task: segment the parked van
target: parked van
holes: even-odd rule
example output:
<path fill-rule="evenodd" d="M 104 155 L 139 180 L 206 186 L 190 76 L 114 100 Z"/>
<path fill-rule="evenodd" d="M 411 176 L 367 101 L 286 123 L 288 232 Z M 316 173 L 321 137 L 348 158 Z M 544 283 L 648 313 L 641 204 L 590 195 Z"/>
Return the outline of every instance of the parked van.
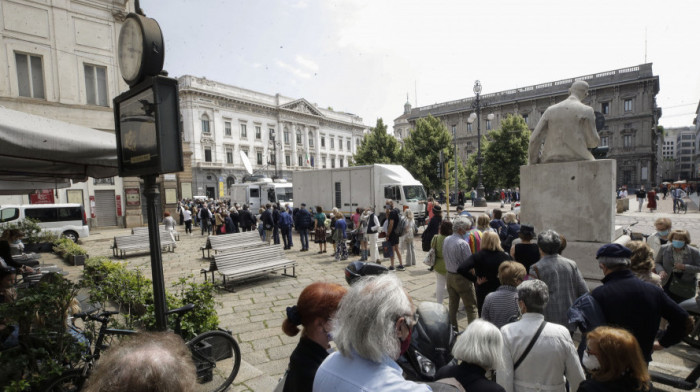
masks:
<path fill-rule="evenodd" d="M 0 226 L 18 222 L 27 218 L 35 219 L 43 230 L 52 232 L 57 235 L 69 238 L 75 242 L 80 238 L 89 236 L 89 229 L 84 209 L 81 204 L 34 204 L 32 205 L 8 205 L 0 206 Z"/>

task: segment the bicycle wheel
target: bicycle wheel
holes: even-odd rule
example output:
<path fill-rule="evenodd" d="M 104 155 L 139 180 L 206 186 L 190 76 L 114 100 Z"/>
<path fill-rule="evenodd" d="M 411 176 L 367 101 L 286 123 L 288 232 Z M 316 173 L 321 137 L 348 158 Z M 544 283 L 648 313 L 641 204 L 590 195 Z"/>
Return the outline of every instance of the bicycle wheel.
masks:
<path fill-rule="evenodd" d="M 46 382 L 41 388 L 41 392 L 76 392 L 81 390 L 83 385 L 87 378 L 83 375 L 83 371 L 79 369 L 75 369 L 65 372 L 56 378 L 55 378 Z"/>
<path fill-rule="evenodd" d="M 236 341 L 230 334 L 220 331 L 209 331 L 197 336 L 187 343 L 188 346 L 192 353 L 193 360 L 197 369 L 197 391 L 212 391 L 217 392 L 226 390 L 235 378 L 239 370 L 241 359 L 240 350 Z"/>

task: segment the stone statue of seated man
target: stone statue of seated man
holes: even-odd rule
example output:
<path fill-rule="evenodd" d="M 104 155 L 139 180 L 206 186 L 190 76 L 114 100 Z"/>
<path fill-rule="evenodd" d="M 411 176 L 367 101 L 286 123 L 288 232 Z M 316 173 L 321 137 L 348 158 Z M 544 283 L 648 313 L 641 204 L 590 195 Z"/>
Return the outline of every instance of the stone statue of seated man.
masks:
<path fill-rule="evenodd" d="M 584 81 L 575 81 L 569 90 L 570 96 L 565 100 L 547 108 L 532 134 L 529 145 L 529 164 L 564 162 L 586 160 L 594 160 L 594 157 L 589 150 L 598 146 L 600 139 L 596 129 L 596 118 L 593 109 L 581 102 L 588 94 L 589 84 Z"/>

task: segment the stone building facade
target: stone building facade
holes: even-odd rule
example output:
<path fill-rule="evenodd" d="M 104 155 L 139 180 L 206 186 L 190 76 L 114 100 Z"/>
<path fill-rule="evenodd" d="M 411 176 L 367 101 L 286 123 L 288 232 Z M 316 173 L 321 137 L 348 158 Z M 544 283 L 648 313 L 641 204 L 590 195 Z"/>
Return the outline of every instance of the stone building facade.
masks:
<path fill-rule="evenodd" d="M 191 194 L 219 198 L 226 197 L 228 188 L 235 183 L 241 183 L 248 174 L 243 160 L 247 159 L 254 174 L 291 180 L 293 171 L 348 166 L 364 135 L 368 130 L 359 116 L 321 108 L 303 98 L 297 99 L 286 97 L 279 94 L 270 95 L 193 76 L 186 75 L 179 78 L 180 102 L 184 138 L 183 143 L 188 145 L 192 152 L 191 163 L 192 177 Z"/>
<path fill-rule="evenodd" d="M 488 94 L 481 95 L 482 102 L 488 105 L 482 109 L 481 124 L 482 135 L 493 129 L 498 129 L 502 120 L 509 115 L 521 115 L 533 131 L 546 108 L 567 98 L 569 88 L 574 81 L 583 80 L 590 85 L 589 96 L 584 102 L 605 116 L 606 126 L 600 133 L 601 144 L 609 147 L 608 158 L 617 159 L 617 184 L 634 188 L 644 185 L 648 187 L 659 183 L 661 179 L 656 167 L 661 159 L 660 136 L 656 129 L 661 112 L 656 103 L 656 96 L 659 91 L 659 77 L 652 73 L 652 63 L 635 66 Z M 476 97 L 462 99 L 414 108 L 395 119 L 394 130 L 395 135 L 404 134 L 415 125 L 416 120 L 431 115 L 441 120 L 449 130 L 456 132 L 458 155 L 464 163 L 468 156 L 477 151 L 477 123 L 470 124 L 466 121 L 473 110 L 471 106 Z M 496 117 L 491 121 L 487 120 L 487 115 L 493 113 Z"/>
<path fill-rule="evenodd" d="M 664 145 L 667 149 L 664 153 L 664 169 L 667 170 L 663 174 L 665 180 L 673 181 L 694 179 L 695 167 L 696 141 L 696 132 L 695 127 L 681 127 L 665 128 Z"/>

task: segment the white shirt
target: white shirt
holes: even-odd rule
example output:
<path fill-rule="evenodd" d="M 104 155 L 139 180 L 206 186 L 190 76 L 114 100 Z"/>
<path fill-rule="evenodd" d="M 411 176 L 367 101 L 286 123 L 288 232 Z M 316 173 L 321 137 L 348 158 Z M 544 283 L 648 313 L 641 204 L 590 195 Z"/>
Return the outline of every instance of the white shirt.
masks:
<path fill-rule="evenodd" d="M 191 211 L 187 210 L 184 210 L 183 213 L 183 217 L 184 217 L 183 221 L 191 221 L 192 217 L 192 215 Z"/>
<path fill-rule="evenodd" d="M 564 376 L 568 379 L 571 391 L 576 391 L 580 383 L 585 377 L 569 332 L 564 326 L 548 322 L 531 350 L 514 373 L 513 366 L 529 344 L 544 318 L 543 314 L 535 313 L 525 313 L 520 321 L 503 326 L 501 330 L 504 340 L 504 367 L 497 369 L 497 382 L 508 392 L 524 392 L 547 391 L 565 392 L 566 388 Z"/>

